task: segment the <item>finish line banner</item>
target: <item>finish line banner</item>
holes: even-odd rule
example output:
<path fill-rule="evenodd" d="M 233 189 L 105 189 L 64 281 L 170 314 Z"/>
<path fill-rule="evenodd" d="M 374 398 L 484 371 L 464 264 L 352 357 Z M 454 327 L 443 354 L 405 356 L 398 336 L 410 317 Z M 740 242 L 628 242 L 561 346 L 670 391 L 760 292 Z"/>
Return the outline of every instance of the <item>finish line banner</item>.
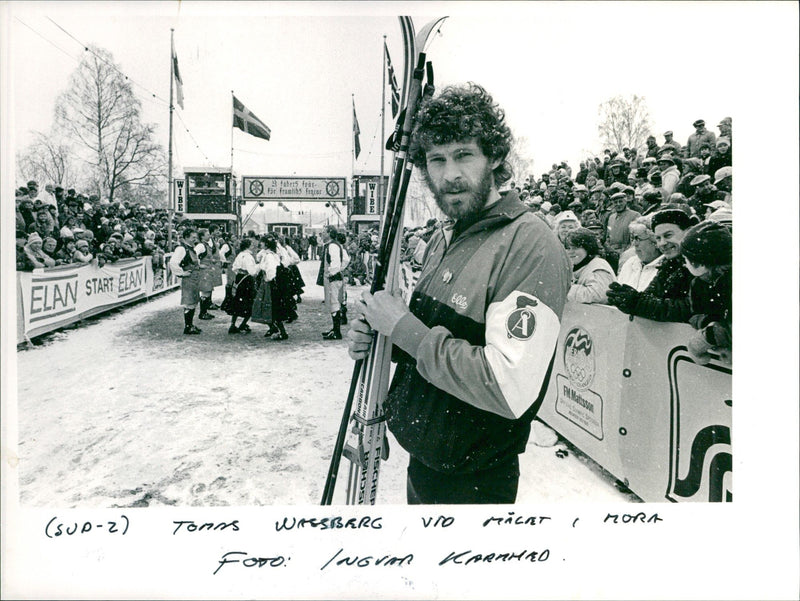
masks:
<path fill-rule="evenodd" d="M 263 177 L 243 176 L 242 181 L 243 185 L 242 196 L 243 200 L 256 201 L 282 201 L 286 200 L 307 201 L 345 201 L 346 179 L 342 177 Z"/>
<path fill-rule="evenodd" d="M 623 483 L 646 502 L 732 502 L 732 450 L 731 446 L 732 374 L 731 367 L 715 359 L 706 365 L 695 364 L 685 346 L 695 331 L 689 324 L 655 322 L 640 318 L 632 319 L 614 307 L 569 302 L 565 307 L 550 384 L 538 416 Z"/>
<path fill-rule="evenodd" d="M 169 255 L 165 259 L 166 268 L 153 269 L 151 256 L 122 260 L 98 268 L 96 261 L 86 265 L 70 265 L 17 273 L 18 299 L 18 341 L 50 331 L 104 311 L 173 288 L 179 284 L 168 269 Z"/>

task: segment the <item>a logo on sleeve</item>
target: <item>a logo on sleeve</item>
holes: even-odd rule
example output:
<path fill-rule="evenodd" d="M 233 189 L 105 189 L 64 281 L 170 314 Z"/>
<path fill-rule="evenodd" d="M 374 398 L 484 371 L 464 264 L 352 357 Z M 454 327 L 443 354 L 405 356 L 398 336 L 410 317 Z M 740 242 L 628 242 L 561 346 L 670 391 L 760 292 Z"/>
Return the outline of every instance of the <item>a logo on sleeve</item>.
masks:
<path fill-rule="evenodd" d="M 519 340 L 526 340 L 530 339 L 534 332 L 536 327 L 535 315 L 531 309 L 539 304 L 536 300 L 523 296 L 518 296 L 516 303 L 516 308 L 509 313 L 506 322 L 506 326 L 508 338 L 513 338 Z"/>

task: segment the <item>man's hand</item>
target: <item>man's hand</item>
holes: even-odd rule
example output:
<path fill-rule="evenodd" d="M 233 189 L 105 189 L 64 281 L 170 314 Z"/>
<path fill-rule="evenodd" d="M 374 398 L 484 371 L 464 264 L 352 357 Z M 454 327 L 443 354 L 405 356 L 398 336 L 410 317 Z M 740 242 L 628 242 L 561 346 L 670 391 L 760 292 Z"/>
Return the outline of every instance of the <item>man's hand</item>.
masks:
<path fill-rule="evenodd" d="M 347 333 L 348 352 L 351 358 L 355 360 L 365 359 L 368 355 L 373 338 L 373 331 L 364 320 L 363 315 L 353 316 L 350 320 L 350 329 Z M 363 311 L 364 306 L 363 302 L 359 302 L 355 305 L 357 310 L 361 309 Z"/>
<path fill-rule="evenodd" d="M 626 284 L 620 284 L 612 281 L 607 292 L 608 304 L 615 306 L 624 312 L 629 313 L 634 307 L 639 295 L 638 291 L 632 287 Z"/>
<path fill-rule="evenodd" d="M 385 290 L 377 291 L 374 296 L 367 291 L 362 292 L 362 300 L 363 306 L 359 306 L 364 317 L 371 328 L 386 336 L 391 336 L 395 327 L 402 317 L 408 313 L 409 309 L 400 295 L 393 295 Z"/>

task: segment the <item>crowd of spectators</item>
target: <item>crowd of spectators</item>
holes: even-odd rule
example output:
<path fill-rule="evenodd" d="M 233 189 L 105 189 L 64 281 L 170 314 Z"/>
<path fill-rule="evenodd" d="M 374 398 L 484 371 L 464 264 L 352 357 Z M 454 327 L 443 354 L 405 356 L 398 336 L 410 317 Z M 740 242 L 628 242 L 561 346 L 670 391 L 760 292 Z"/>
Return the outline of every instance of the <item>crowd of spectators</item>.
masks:
<path fill-rule="evenodd" d="M 602 157 L 586 158 L 575 173 L 565 160 L 537 178 L 531 174 L 521 184 L 509 183 L 521 200 L 553 229 L 574 264 L 572 301 L 610 304 L 627 313 L 661 321 L 689 322 L 697 328 L 698 336 L 688 347 L 698 360 L 708 360 L 708 350 L 714 348 L 725 357 L 730 357 L 732 217 L 732 119 L 727 117 L 718 122 L 719 138 L 698 119 L 685 146 L 675 140 L 672 131 L 664 132 L 662 145 L 651 135 L 642 149 L 605 150 Z M 124 202 L 100 203 L 98 198 L 48 185 L 42 193 L 34 180 L 16 191 L 17 270 L 96 261 L 99 265 L 125 258 L 152 256 L 154 267 L 164 267 L 164 254 L 178 243 L 177 228 L 184 224 L 177 220 L 170 238 L 168 211 L 147 205 Z M 351 285 L 369 283 L 378 241 L 376 229 L 361 233 L 343 232 L 340 241 L 352 259 L 345 275 Z M 418 270 L 430 235 L 443 224 L 432 218 L 423 226 L 403 230 L 401 261 Z M 318 259 L 318 242 L 314 234 L 291 236 L 284 239 L 304 261 Z M 218 248 L 238 249 L 238 241 L 216 232 Z"/>
<path fill-rule="evenodd" d="M 718 122 L 719 138 L 700 120 L 693 122 L 694 132 L 683 146 L 674 139 L 672 130 L 664 132 L 661 145 L 655 135 L 648 138 L 643 149 L 605 150 L 602 157 L 586 158 L 575 173 L 565 160 L 537 178 L 529 175 L 521 184 L 510 182 L 510 187 L 531 210 L 552 228 L 573 263 L 573 285 L 568 298 L 577 302 L 609 304 L 628 314 L 654 320 L 691 323 L 698 332 L 687 346 L 697 361 L 708 362 L 711 348 L 729 362 L 731 353 L 732 157 L 732 119 L 727 117 Z M 437 224 L 433 220 L 425 226 L 405 231 L 403 246 L 403 261 L 418 270 L 425 244 Z"/>
<path fill-rule="evenodd" d="M 155 267 L 163 267 L 163 255 L 169 251 L 169 217 L 166 209 L 157 209 L 150 205 L 125 202 L 101 203 L 98 197 L 79 194 L 73 189 L 65 190 L 59 186 L 46 185 L 41 191 L 37 182 L 32 180 L 15 191 L 16 217 L 16 270 L 30 271 L 36 268 L 95 262 L 100 266 L 126 258 L 151 256 Z M 177 231 L 173 230 L 172 247 L 178 243 Z"/>

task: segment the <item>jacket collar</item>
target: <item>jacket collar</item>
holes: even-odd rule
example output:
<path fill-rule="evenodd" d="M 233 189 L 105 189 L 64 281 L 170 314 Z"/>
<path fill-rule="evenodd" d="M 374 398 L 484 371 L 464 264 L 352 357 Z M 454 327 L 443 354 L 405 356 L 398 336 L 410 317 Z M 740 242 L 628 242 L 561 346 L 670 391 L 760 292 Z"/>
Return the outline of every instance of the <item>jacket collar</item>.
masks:
<path fill-rule="evenodd" d="M 522 214 L 528 212 L 528 208 L 521 202 L 517 193 L 514 189 L 505 192 L 501 192 L 501 198 L 495 203 L 481 211 L 476 221 L 464 230 L 460 237 L 462 237 L 468 233 L 473 234 L 488 229 L 498 227 L 514 220 Z M 451 239 L 454 224 L 449 224 L 443 228 L 443 232 L 448 245 Z"/>

